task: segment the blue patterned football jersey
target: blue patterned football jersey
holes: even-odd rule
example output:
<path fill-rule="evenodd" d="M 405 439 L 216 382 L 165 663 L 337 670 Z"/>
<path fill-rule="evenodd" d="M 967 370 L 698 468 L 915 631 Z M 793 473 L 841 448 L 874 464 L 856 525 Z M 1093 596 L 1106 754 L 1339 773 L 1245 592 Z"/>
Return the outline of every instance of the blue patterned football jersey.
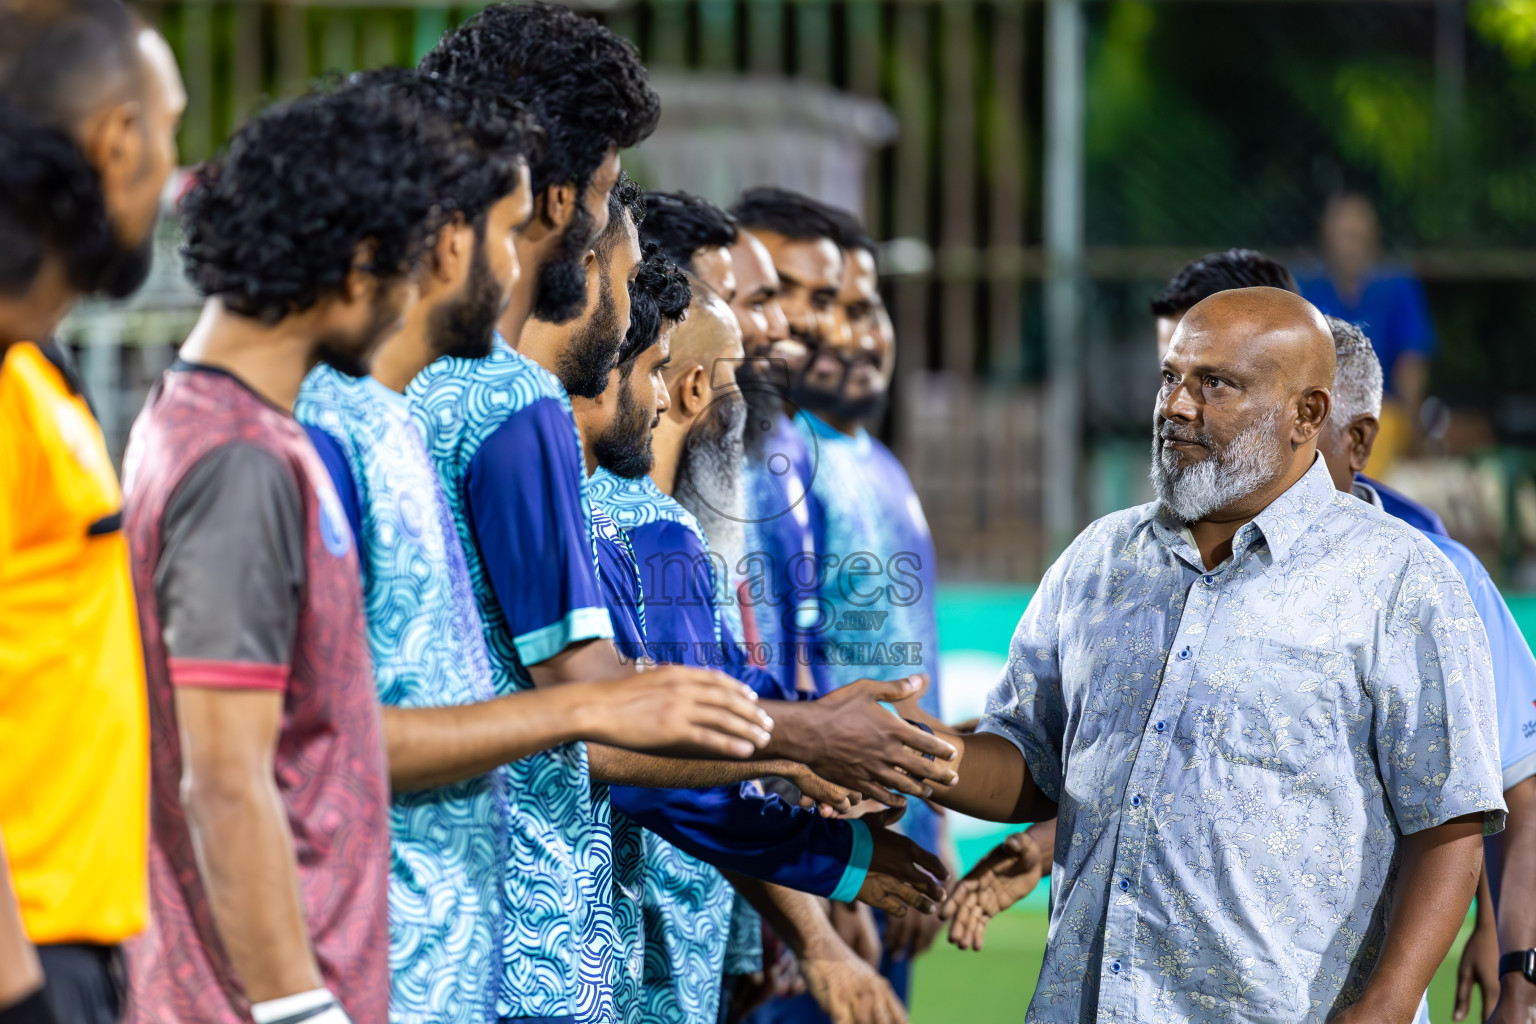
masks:
<path fill-rule="evenodd" d="M 612 626 L 599 581 L 583 457 L 569 398 L 556 377 L 499 339 L 491 355 L 481 360 L 442 358 L 413 380 L 408 395 L 461 538 L 489 652 L 493 684 L 498 695 L 531 688 L 529 669 L 579 641 L 612 637 Z M 508 765 L 510 812 L 502 982 L 497 1010 L 504 1017 L 570 1017 L 578 1022 L 611 1022 L 614 942 L 612 845 L 606 789 L 590 784 L 585 744 L 575 742 Z"/>
<path fill-rule="evenodd" d="M 643 909 L 645 854 L 645 830 L 615 805 L 611 811 L 613 854 L 613 915 L 615 939 L 613 993 L 616 1024 L 644 1024 L 643 980 L 645 939 Z M 615 644 L 622 657 L 638 661 L 645 658 L 645 612 L 637 563 L 627 535 L 612 520 L 598 503 L 591 505 L 600 574 L 612 620 Z"/>
<path fill-rule="evenodd" d="M 353 523 L 361 565 L 370 644 L 380 701 L 393 707 L 425 707 L 471 704 L 493 698 L 491 672 L 461 546 L 433 467 L 410 418 L 405 398 L 371 378 L 353 379 L 323 365 L 310 372 L 294 409 L 319 449 Z M 496 1024 L 501 944 L 503 867 L 507 828 L 506 780 L 501 769 L 465 781 L 416 792 L 394 794 L 390 808 L 391 860 L 389 879 L 391 1021 L 401 1024 Z"/>

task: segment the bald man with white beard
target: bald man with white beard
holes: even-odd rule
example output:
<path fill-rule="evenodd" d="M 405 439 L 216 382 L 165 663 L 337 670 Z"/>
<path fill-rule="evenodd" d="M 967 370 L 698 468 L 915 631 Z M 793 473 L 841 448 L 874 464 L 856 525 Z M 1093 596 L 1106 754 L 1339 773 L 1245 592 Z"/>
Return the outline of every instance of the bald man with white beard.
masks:
<path fill-rule="evenodd" d="M 1152 474 L 1157 501 L 1106 517 L 1087 528 L 1047 572 L 1014 636 L 1010 658 L 976 734 L 961 738 L 961 783 L 934 799 L 965 813 L 994 820 L 1037 821 L 1059 813 L 1051 934 L 1028 1020 L 1048 1023 L 1087 1020 L 1410 1021 L 1463 920 L 1478 879 L 1482 837 L 1505 824 L 1488 644 L 1461 576 L 1418 531 L 1337 490 L 1317 447 L 1329 419 L 1335 366 L 1333 337 L 1319 312 L 1295 294 L 1271 288 L 1244 288 L 1212 295 L 1187 312 L 1173 335 L 1155 408 Z"/>

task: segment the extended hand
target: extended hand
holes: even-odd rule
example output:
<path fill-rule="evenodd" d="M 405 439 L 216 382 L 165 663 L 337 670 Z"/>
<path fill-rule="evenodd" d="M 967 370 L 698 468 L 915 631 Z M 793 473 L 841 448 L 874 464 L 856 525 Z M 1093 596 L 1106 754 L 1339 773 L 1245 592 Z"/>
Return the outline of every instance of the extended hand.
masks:
<path fill-rule="evenodd" d="M 961 949 L 980 950 L 983 945 L 986 928 L 992 918 L 1030 893 L 1039 882 L 1048 862 L 1047 855 L 1026 831 L 1012 835 L 987 855 L 960 881 L 940 912 L 941 918 L 951 921 L 950 942 Z"/>
<path fill-rule="evenodd" d="M 893 807 L 905 804 L 899 793 L 924 798 L 933 791 L 926 781 L 949 787 L 959 779 L 952 766 L 957 751 L 949 742 L 912 726 L 884 708 L 879 704 L 917 698 L 927 689 L 927 677 L 919 676 L 888 682 L 860 680 L 804 705 L 809 716 L 807 736 L 797 737 L 796 744 L 804 753 L 796 757 L 824 778 Z"/>
<path fill-rule="evenodd" d="M 592 727 L 584 731 L 588 739 L 626 749 L 689 757 L 744 759 L 750 757 L 769 742 L 773 721 L 757 703 L 756 695 L 743 684 L 717 671 L 672 665 L 663 665 L 625 678 L 587 684 L 596 691 L 584 710 L 594 718 Z"/>
<path fill-rule="evenodd" d="M 906 837 L 886 828 L 901 814 L 898 808 L 861 819 L 869 825 L 873 846 L 869 869 L 857 898 L 860 902 L 883 910 L 894 918 L 901 918 L 912 908 L 923 914 L 933 913 L 944 896 L 943 883 L 950 875 L 942 860 Z"/>
<path fill-rule="evenodd" d="M 1476 916 L 1476 924 L 1463 949 L 1458 967 L 1453 1014 L 1453 1021 L 1464 1021 L 1470 1013 L 1472 989 L 1475 985 L 1481 992 L 1482 1019 L 1488 1019 L 1500 1001 L 1500 980 L 1498 976 L 1499 945 L 1492 915 L 1479 912 Z M 1527 984 L 1536 995 L 1536 988 L 1518 978 L 1513 978 L 1515 984 Z"/>
<path fill-rule="evenodd" d="M 904 1009 L 889 984 L 878 972 L 845 947 L 816 956 L 809 955 L 800 961 L 800 972 L 811 995 L 834 1024 L 906 1024 L 908 1018 Z"/>

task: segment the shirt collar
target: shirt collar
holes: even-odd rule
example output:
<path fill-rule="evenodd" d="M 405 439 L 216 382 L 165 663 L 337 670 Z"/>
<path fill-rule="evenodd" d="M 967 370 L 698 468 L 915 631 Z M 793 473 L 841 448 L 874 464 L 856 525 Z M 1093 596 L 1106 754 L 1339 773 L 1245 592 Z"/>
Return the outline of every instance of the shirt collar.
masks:
<path fill-rule="evenodd" d="M 1294 544 L 1310 527 L 1324 508 L 1331 504 L 1336 490 L 1323 458 L 1317 454 L 1312 465 L 1304 475 L 1236 533 L 1233 539 L 1233 561 L 1237 560 L 1262 540 L 1267 546 L 1274 561 L 1285 558 Z M 1149 525 L 1162 544 L 1194 565 L 1204 568 L 1188 527 L 1168 516 L 1155 501 L 1150 506 L 1143 522 Z"/>

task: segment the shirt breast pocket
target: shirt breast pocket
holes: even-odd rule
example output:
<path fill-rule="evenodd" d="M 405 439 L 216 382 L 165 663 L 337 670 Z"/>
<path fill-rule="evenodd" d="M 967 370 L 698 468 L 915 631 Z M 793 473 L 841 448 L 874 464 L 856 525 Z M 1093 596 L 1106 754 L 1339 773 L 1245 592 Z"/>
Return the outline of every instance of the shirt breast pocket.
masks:
<path fill-rule="evenodd" d="M 1268 640 L 1228 640 L 1208 654 L 1202 681 L 1209 697 L 1203 716 L 1211 754 L 1228 762 L 1294 775 L 1309 771 L 1332 752 L 1336 733 L 1339 696 L 1344 681 L 1352 676 L 1352 662 L 1338 651 L 1296 646 Z"/>

